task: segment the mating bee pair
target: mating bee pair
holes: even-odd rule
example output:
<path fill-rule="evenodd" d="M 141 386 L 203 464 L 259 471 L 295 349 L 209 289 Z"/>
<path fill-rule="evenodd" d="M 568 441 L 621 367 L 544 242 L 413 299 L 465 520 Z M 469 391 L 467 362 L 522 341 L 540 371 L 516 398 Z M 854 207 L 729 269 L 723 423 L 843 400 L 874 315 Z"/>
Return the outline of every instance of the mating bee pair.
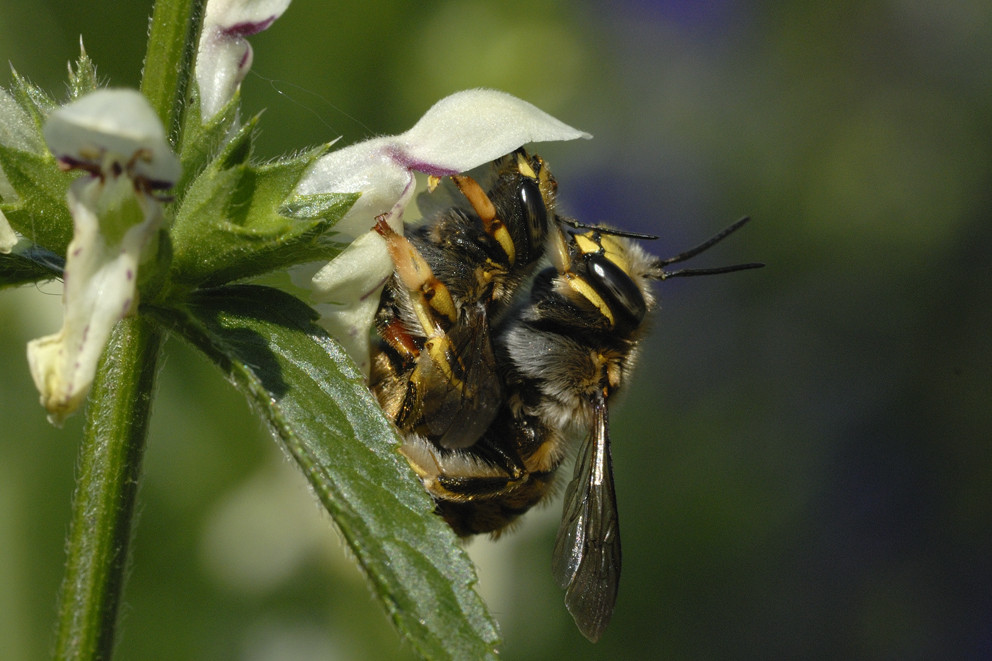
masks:
<path fill-rule="evenodd" d="M 664 261 L 647 255 L 633 239 L 653 238 L 575 222 L 556 213 L 557 184 L 543 160 L 520 150 L 493 162 L 494 177 L 487 193 L 473 178 L 458 174 L 452 178 L 471 208 L 454 207 L 400 236 L 381 220 L 375 227 L 387 243 L 396 271 L 383 290 L 375 324 L 381 340 L 373 350 L 370 386 L 384 410 L 404 434 L 402 451 L 435 500 L 438 511 L 460 536 L 498 532 L 551 493 L 555 474 L 574 438 L 585 435 L 572 482 L 567 487 L 562 521 L 553 553 L 553 572 L 566 593 L 566 604 L 583 635 L 597 641 L 613 613 L 621 565 L 620 541 L 612 472 L 607 404 L 629 375 L 646 315 L 655 305 L 649 282 L 674 277 L 758 267 L 753 263 L 716 269 L 665 271 L 663 267 L 698 254 L 741 226 L 746 218 L 694 249 Z"/>

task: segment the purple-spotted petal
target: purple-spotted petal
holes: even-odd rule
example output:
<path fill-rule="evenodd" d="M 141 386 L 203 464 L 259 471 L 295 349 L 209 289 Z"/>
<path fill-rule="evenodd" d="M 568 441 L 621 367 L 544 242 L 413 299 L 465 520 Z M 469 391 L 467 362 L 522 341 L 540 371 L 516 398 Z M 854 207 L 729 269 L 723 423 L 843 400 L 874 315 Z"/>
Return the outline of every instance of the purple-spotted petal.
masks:
<path fill-rule="evenodd" d="M 27 352 L 32 375 L 52 424 L 59 424 L 81 405 L 92 384 L 98 362 L 115 324 L 134 309 L 137 298 L 138 267 L 155 241 L 162 222 L 161 202 L 149 192 L 152 188 L 169 186 L 180 175 L 178 161 L 169 149 L 157 118 L 140 93 L 123 90 L 101 90 L 86 96 L 51 114 L 43 130 L 53 152 L 65 165 L 85 171 L 69 186 L 67 201 L 74 225 L 73 237 L 68 247 L 64 272 L 63 325 L 60 332 L 28 342 Z"/>
<path fill-rule="evenodd" d="M 136 279 L 144 248 L 156 235 L 161 223 L 160 203 L 148 196 L 135 194 L 133 182 L 125 177 L 110 178 L 105 181 L 84 176 L 72 183 L 68 195 L 68 202 L 74 221 L 74 236 L 68 247 L 64 278 L 63 304 L 64 314 L 62 329 L 58 333 L 29 341 L 27 351 L 31 373 L 52 423 L 58 425 L 81 405 L 92 384 L 98 362 L 115 324 L 132 311 L 137 299 Z M 106 225 L 126 225 L 127 229 L 119 237 L 109 236 L 103 230 Z M 111 219 L 106 216 L 119 213 L 127 217 Z"/>
<path fill-rule="evenodd" d="M 43 134 L 52 153 L 68 167 L 76 167 L 90 171 L 126 171 L 129 178 L 142 180 L 153 188 L 170 188 L 178 179 L 181 171 L 178 158 L 173 154 L 160 121 L 146 98 L 134 89 L 101 89 L 86 95 L 71 103 L 52 112 L 43 128 Z"/>

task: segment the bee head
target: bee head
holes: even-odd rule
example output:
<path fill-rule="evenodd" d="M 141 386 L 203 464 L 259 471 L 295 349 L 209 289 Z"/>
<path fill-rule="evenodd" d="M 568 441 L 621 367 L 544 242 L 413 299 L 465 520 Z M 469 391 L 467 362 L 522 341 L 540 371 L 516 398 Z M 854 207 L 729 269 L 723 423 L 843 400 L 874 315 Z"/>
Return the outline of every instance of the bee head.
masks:
<path fill-rule="evenodd" d="M 582 306 L 593 306 L 610 329 L 620 335 L 628 335 L 638 328 L 654 301 L 647 283 L 651 270 L 651 259 L 627 236 L 604 227 L 591 228 L 578 225 L 573 226 L 567 219 L 553 235 L 550 257 L 558 273 L 559 290 L 565 297 Z"/>
<path fill-rule="evenodd" d="M 748 222 L 749 218 L 745 217 L 696 247 L 667 259 L 652 258 L 635 241 L 658 238 L 650 235 L 626 232 L 607 227 L 585 225 L 564 217 L 552 238 L 551 259 L 559 275 L 560 291 L 572 301 L 594 306 L 611 328 L 621 335 L 630 334 L 638 328 L 654 302 L 648 281 L 688 276 L 716 274 L 763 267 L 761 263 L 748 263 L 712 268 L 665 270 L 666 266 L 689 259 L 715 245 Z"/>
<path fill-rule="evenodd" d="M 506 225 L 512 238 L 516 261 L 525 264 L 533 263 L 543 255 L 551 221 L 554 217 L 557 188 L 557 182 L 544 161 L 540 156 L 529 154 L 521 148 L 495 161 L 497 179 L 491 195 L 507 200 L 507 204 L 501 206 L 509 216 L 501 219 Z"/>

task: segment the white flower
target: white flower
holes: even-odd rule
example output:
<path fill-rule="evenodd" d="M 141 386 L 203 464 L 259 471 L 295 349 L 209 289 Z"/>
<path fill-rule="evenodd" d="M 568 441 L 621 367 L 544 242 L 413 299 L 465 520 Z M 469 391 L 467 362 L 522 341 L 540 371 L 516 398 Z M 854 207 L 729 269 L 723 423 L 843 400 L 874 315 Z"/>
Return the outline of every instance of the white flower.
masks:
<path fill-rule="evenodd" d="M 322 305 L 323 323 L 342 343 L 356 362 L 368 371 L 369 332 L 382 285 L 393 269 L 383 239 L 371 230 L 377 215 L 384 214 L 395 231 L 402 232 L 402 213 L 414 195 L 416 172 L 440 177 L 463 172 L 493 160 L 531 142 L 567 140 L 592 137 L 565 124 L 527 102 L 503 92 L 487 89 L 474 89 L 455 93 L 437 102 L 411 129 L 399 135 L 376 138 L 330 153 L 318 160 L 297 186 L 297 195 L 336 192 L 361 192 L 361 197 L 335 228 L 346 240 L 358 237 L 344 252 L 315 274 L 310 282 L 314 301 Z"/>
<path fill-rule="evenodd" d="M 246 38 L 268 28 L 288 7 L 290 0 L 209 0 L 206 7 L 196 61 L 196 78 L 200 94 L 201 116 L 204 123 L 223 108 L 233 96 L 250 68 L 253 56 L 252 50 Z"/>
<path fill-rule="evenodd" d="M 44 137 L 63 167 L 83 170 L 86 174 L 72 182 L 66 197 L 74 223 L 74 236 L 68 247 L 64 276 L 64 318 L 61 332 L 28 342 L 29 367 L 51 422 L 59 424 L 79 407 L 91 387 L 99 358 L 116 323 L 136 307 L 138 269 L 151 240 L 156 237 L 162 220 L 161 204 L 152 191 L 171 187 L 180 175 L 180 164 L 169 148 L 163 127 L 143 95 L 133 90 L 98 90 L 52 113 L 44 127 Z"/>

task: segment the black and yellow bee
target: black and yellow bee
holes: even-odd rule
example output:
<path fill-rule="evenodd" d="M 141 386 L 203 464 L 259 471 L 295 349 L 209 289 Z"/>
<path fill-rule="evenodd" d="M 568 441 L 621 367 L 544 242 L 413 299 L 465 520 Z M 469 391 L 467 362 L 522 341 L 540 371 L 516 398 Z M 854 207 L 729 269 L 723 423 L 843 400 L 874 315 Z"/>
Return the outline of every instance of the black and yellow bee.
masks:
<path fill-rule="evenodd" d="M 385 238 L 397 268 L 384 290 L 375 323 L 381 340 L 373 351 L 371 387 L 384 409 L 405 435 L 402 451 L 435 500 L 438 511 L 459 535 L 497 534 L 553 491 L 555 475 L 576 438 L 584 438 L 566 494 L 563 515 L 553 555 L 553 573 L 566 592 L 566 604 L 582 634 L 596 642 L 612 616 L 620 576 L 621 554 L 608 425 L 608 402 L 629 378 L 646 317 L 655 305 L 650 282 L 672 277 L 732 271 L 760 266 L 751 263 L 715 269 L 664 270 L 668 265 L 691 258 L 745 224 L 746 217 L 695 249 L 665 260 L 648 256 L 635 240 L 653 237 L 580 224 L 556 212 L 556 183 L 543 160 L 520 150 L 494 163 L 494 181 L 487 193 L 469 177 L 454 178 L 472 209 L 454 208 L 400 237 L 381 222 L 376 228 Z"/>
<path fill-rule="evenodd" d="M 470 176 L 456 175 L 452 178 L 472 208 L 450 208 L 432 221 L 398 236 L 382 221 L 375 228 L 385 237 L 397 271 L 384 289 L 374 323 L 382 341 L 373 351 L 370 384 L 385 411 L 405 433 L 415 434 L 443 451 L 472 447 L 494 419 L 502 403 L 502 388 L 494 358 L 490 332 L 513 303 L 515 294 L 534 271 L 544 253 L 555 202 L 556 182 L 541 159 L 519 150 L 494 162 L 495 177 L 488 194 Z"/>

